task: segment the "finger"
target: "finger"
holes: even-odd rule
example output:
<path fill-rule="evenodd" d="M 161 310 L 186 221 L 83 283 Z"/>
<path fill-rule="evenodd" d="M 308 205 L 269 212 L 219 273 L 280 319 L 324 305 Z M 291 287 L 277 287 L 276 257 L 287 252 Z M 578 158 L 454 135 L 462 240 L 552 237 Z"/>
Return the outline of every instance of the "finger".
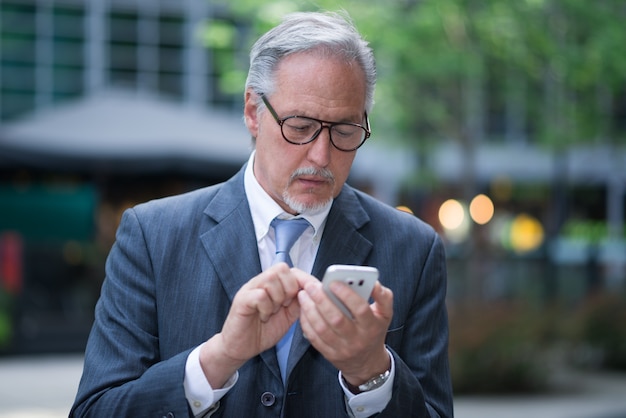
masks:
<path fill-rule="evenodd" d="M 259 313 L 261 320 L 265 322 L 272 313 L 276 313 L 280 308 L 285 298 L 285 293 L 278 275 L 283 274 L 289 271 L 287 264 L 272 266 L 272 267 L 256 276 L 245 284 L 238 293 L 234 301 L 235 306 L 239 305 L 243 307 L 247 310 L 251 309 Z M 236 302 L 240 299 L 241 305 Z"/>
<path fill-rule="evenodd" d="M 288 271 L 289 267 L 284 263 L 280 263 L 270 267 L 248 281 L 242 288 L 247 288 L 249 289 L 262 287 L 265 282 L 276 276 L 281 272 Z"/>
<path fill-rule="evenodd" d="M 323 316 L 325 318 L 341 312 L 327 295 L 320 281 L 316 279 L 315 281 L 309 281 L 304 285 L 304 290 L 312 301 L 317 311 L 319 311 Z"/>
<path fill-rule="evenodd" d="M 300 289 L 305 289 L 308 284 L 320 283 L 320 281 L 315 277 L 297 268 L 292 268 L 291 270 L 295 277 L 297 281 L 298 285 Z"/>
<path fill-rule="evenodd" d="M 325 351 L 324 347 L 327 345 L 324 341 L 324 334 L 328 332 L 328 328 L 324 320 L 321 316 L 318 310 L 315 302 L 305 290 L 298 292 L 298 298 L 300 306 L 300 322 L 303 333 L 312 345 L 321 352 Z"/>
<path fill-rule="evenodd" d="M 289 306 L 292 302 L 296 296 L 300 288 L 298 281 L 296 277 L 295 269 L 291 268 L 291 269 L 288 268 L 279 270 L 278 274 L 278 278 L 282 287 L 284 294 L 283 306 Z"/>
<path fill-rule="evenodd" d="M 313 329 L 311 325 L 311 320 L 310 316 L 313 315 L 315 310 L 313 302 L 305 291 L 300 291 L 298 294 L 298 300 L 300 307 L 300 323 L 302 330 L 303 334 L 308 340 L 310 335 L 313 337 Z"/>
<path fill-rule="evenodd" d="M 370 313 L 369 305 L 368 301 L 359 296 L 351 287 L 341 282 L 334 282 L 330 284 L 330 289 L 333 293 L 346 307 L 351 313 L 354 320 L 362 316 Z"/>
<path fill-rule="evenodd" d="M 248 283 L 247 287 L 263 289 L 266 293 L 266 297 L 269 298 L 273 305 L 273 312 L 277 312 L 282 306 L 288 306 L 293 300 L 299 288 L 298 284 L 291 272 L 289 267 L 284 263 L 280 263 L 271 267 L 256 277 Z"/>
<path fill-rule="evenodd" d="M 354 332 L 350 329 L 353 325 L 352 322 L 332 301 L 325 292 L 320 281 L 315 281 L 317 282 L 308 284 L 302 293 L 305 293 L 310 301 L 307 305 L 302 306 L 302 311 L 307 315 L 312 326 L 317 334 L 329 344 L 338 337 L 344 338 Z"/>
<path fill-rule="evenodd" d="M 340 332 L 340 328 L 333 329 L 325 320 L 317 308 L 317 304 L 304 289 L 298 295 L 301 308 L 300 321 L 303 334 L 317 351 L 321 353 L 324 357 L 338 368 L 347 358 L 351 358 L 354 354 L 353 346 L 356 341 L 352 332 Z M 337 317 L 349 325 L 351 329 L 354 329 L 354 323 L 335 307 L 336 311 Z"/>
<path fill-rule="evenodd" d="M 262 289 L 265 293 L 264 297 L 271 303 L 272 307 L 272 312 L 275 313 L 282 307 L 287 305 L 286 301 L 287 297 L 284 286 L 281 281 L 278 277 L 272 277 L 260 285 L 260 289 Z"/>
<path fill-rule="evenodd" d="M 276 306 L 268 295 L 265 289 L 261 288 L 253 289 L 247 292 L 243 297 L 243 304 L 249 307 L 249 311 L 257 314 L 261 322 L 267 322 L 276 311 Z"/>
<path fill-rule="evenodd" d="M 374 299 L 374 303 L 372 304 L 372 308 L 374 311 L 387 318 L 390 318 L 393 314 L 393 291 L 390 289 L 377 282 L 374 287 L 372 294 L 372 298 Z"/>

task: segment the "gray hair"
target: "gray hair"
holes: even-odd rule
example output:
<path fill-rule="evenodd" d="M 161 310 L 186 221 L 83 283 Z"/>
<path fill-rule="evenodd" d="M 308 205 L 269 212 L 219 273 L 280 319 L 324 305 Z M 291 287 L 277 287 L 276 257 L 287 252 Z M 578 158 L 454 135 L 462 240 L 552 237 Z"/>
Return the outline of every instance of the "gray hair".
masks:
<path fill-rule="evenodd" d="M 269 95 L 275 91 L 275 71 L 282 58 L 294 53 L 312 51 L 320 52 L 328 56 L 338 56 L 349 62 L 356 62 L 365 74 L 366 84 L 365 110 L 370 113 L 374 100 L 374 93 L 376 81 L 376 66 L 372 50 L 367 43 L 358 32 L 347 13 L 317 12 L 300 12 L 287 15 L 280 24 L 269 31 L 255 42 L 250 53 L 250 66 L 246 83 L 246 91 L 250 89 L 258 94 L 263 93 Z M 259 98 L 258 106 L 262 109 L 262 104 Z"/>

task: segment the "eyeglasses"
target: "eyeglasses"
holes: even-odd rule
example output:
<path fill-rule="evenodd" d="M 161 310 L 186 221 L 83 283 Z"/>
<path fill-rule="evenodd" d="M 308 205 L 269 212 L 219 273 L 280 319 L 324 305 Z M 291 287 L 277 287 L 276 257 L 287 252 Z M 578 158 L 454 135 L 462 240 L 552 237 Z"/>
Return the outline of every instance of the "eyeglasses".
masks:
<path fill-rule="evenodd" d="M 348 152 L 354 151 L 360 147 L 371 134 L 368 116 L 364 112 L 366 127 L 356 123 L 340 122 L 342 123 L 330 122 L 308 117 L 294 115 L 283 118 L 279 118 L 276 112 L 270 104 L 264 94 L 260 94 L 261 98 L 276 121 L 281 128 L 281 132 L 284 139 L 291 144 L 302 145 L 312 142 L 319 136 L 323 128 L 328 128 L 330 140 L 333 146 L 341 151 Z"/>

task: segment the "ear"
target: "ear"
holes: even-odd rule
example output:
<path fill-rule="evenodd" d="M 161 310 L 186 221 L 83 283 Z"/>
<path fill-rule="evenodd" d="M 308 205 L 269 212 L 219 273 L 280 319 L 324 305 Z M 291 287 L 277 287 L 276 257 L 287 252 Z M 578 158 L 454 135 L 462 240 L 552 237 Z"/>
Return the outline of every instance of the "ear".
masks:
<path fill-rule="evenodd" d="M 258 108 L 257 104 L 258 96 L 256 93 L 249 89 L 245 91 L 244 113 L 244 117 L 245 123 L 252 137 L 256 139 L 258 132 L 259 121 L 258 118 Z"/>

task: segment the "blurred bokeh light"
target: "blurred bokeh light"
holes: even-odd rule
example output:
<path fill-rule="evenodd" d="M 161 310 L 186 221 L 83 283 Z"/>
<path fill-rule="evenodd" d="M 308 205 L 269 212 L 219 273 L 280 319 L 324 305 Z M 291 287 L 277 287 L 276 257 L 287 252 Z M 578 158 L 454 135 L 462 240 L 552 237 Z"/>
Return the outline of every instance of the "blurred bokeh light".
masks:
<path fill-rule="evenodd" d="M 483 194 L 480 194 L 475 197 L 472 200 L 469 207 L 469 211 L 472 219 L 478 224 L 483 225 L 488 223 L 492 218 L 494 214 L 494 205 L 491 199 L 487 196 Z"/>

